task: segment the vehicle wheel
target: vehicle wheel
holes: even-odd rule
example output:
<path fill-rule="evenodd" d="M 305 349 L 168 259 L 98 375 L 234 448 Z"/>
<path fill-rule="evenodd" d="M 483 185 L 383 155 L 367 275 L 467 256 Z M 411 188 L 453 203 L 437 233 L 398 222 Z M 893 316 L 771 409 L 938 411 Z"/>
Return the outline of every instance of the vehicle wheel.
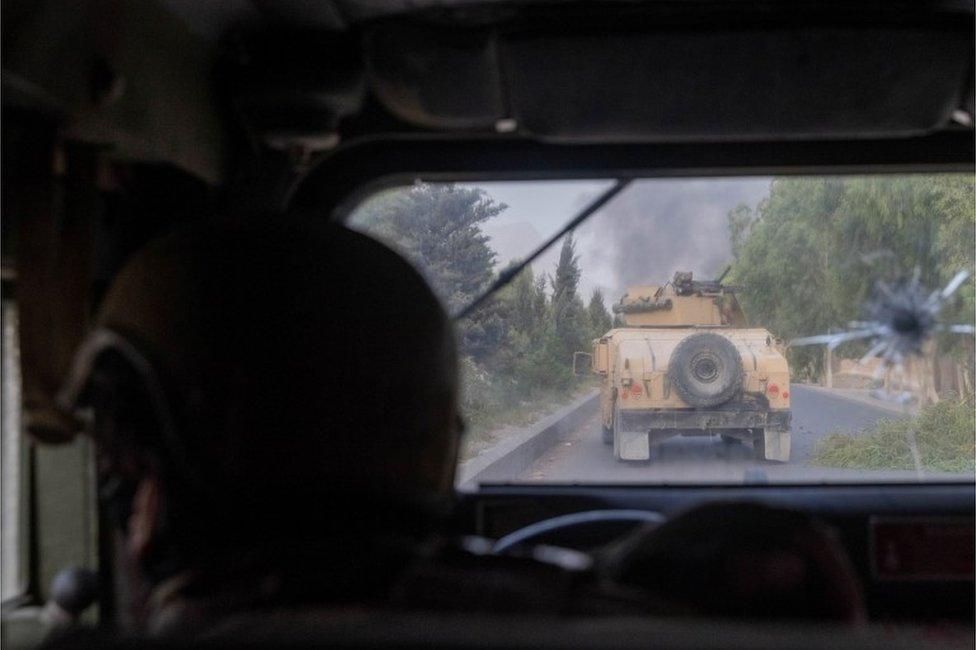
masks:
<path fill-rule="evenodd" d="M 614 431 L 613 427 L 602 426 L 602 440 L 604 444 L 608 445 L 612 445 L 614 440 Z"/>
<path fill-rule="evenodd" d="M 722 442 L 727 445 L 734 445 L 739 443 L 741 441 L 737 438 L 729 435 L 721 434 L 720 437 Z"/>
<path fill-rule="evenodd" d="M 619 409 L 615 407 L 613 420 L 610 433 L 613 456 L 617 462 L 621 462 L 619 447 L 619 438 L 618 434 L 620 418 L 619 415 Z"/>
<path fill-rule="evenodd" d="M 765 462 L 765 439 L 764 430 L 758 428 L 754 433 L 752 445 L 753 458 L 758 461 Z"/>
<path fill-rule="evenodd" d="M 739 392 L 743 379 L 742 358 L 733 343 L 723 335 L 707 332 L 692 335 L 681 341 L 675 349 L 670 358 L 667 371 L 669 380 L 681 399 L 690 406 L 697 408 L 712 407 L 726 402 Z"/>
<path fill-rule="evenodd" d="M 648 432 L 632 431 L 622 431 L 621 424 L 620 409 L 615 409 L 612 435 L 614 460 L 624 463 L 640 462 L 650 460 L 652 455 Z M 623 449 L 626 444 L 626 458 Z"/>

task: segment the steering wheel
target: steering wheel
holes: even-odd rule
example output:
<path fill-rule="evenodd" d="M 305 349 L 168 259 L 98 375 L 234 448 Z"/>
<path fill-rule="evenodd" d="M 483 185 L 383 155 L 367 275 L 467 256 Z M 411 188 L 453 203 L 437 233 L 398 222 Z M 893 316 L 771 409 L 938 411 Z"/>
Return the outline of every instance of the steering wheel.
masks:
<path fill-rule="evenodd" d="M 623 509 L 625 510 L 592 510 L 554 517 L 528 525 L 510 533 L 497 540 L 492 547 L 493 553 L 498 554 L 510 553 L 522 546 L 543 544 L 579 550 L 588 550 L 610 542 L 644 525 L 664 523 L 665 519 L 663 515 L 657 512 Z"/>

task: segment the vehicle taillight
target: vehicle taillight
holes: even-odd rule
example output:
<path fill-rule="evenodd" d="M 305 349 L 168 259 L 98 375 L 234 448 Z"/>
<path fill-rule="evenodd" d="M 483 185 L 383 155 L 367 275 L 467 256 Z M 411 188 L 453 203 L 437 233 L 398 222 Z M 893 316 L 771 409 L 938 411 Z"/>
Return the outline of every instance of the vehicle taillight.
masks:
<path fill-rule="evenodd" d="M 789 392 L 787 391 L 783 391 L 782 396 L 785 399 L 789 398 Z"/>
<path fill-rule="evenodd" d="M 775 384 L 770 384 L 767 389 L 767 392 L 771 395 L 777 395 L 779 392 L 779 387 Z"/>
<path fill-rule="evenodd" d="M 633 383 L 630 389 L 632 393 L 635 397 L 640 395 L 642 393 L 642 389 L 639 383 L 635 382 L 636 383 Z"/>

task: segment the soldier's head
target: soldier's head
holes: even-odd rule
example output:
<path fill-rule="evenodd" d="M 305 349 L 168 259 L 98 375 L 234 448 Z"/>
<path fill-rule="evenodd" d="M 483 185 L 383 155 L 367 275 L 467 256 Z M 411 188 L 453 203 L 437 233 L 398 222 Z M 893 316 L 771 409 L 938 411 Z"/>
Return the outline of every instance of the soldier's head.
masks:
<path fill-rule="evenodd" d="M 216 224 L 195 227 L 161 239 L 134 255 L 116 277 L 101 306 L 96 328 L 81 350 L 62 397 L 69 408 L 87 408 L 93 415 L 90 426 L 99 453 L 103 492 L 139 566 L 155 580 L 188 566 L 206 566 L 215 556 L 285 543 L 314 542 L 323 536 L 364 534 L 402 523 L 392 520 L 415 504 L 451 491 L 456 451 L 456 361 L 452 328 L 435 296 L 415 270 L 399 256 L 373 240 L 342 227 L 296 221 L 268 226 Z"/>

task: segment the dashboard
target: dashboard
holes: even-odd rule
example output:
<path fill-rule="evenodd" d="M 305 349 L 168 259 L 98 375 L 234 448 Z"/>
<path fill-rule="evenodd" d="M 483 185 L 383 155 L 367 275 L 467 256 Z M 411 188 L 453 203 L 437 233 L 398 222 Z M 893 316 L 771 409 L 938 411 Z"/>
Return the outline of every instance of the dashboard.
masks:
<path fill-rule="evenodd" d="M 757 502 L 803 512 L 829 525 L 836 533 L 860 576 L 870 620 L 881 622 L 907 622 L 930 625 L 943 623 L 972 625 L 974 608 L 974 567 L 976 491 L 971 483 L 934 483 L 930 484 L 847 485 L 668 486 L 482 485 L 478 492 L 460 493 L 455 522 L 457 532 L 498 539 L 545 521 L 578 513 L 617 511 L 640 511 L 665 519 L 694 506 L 710 502 Z M 590 552 L 632 531 L 641 522 L 633 517 L 610 518 L 595 524 L 563 528 L 549 543 Z"/>

